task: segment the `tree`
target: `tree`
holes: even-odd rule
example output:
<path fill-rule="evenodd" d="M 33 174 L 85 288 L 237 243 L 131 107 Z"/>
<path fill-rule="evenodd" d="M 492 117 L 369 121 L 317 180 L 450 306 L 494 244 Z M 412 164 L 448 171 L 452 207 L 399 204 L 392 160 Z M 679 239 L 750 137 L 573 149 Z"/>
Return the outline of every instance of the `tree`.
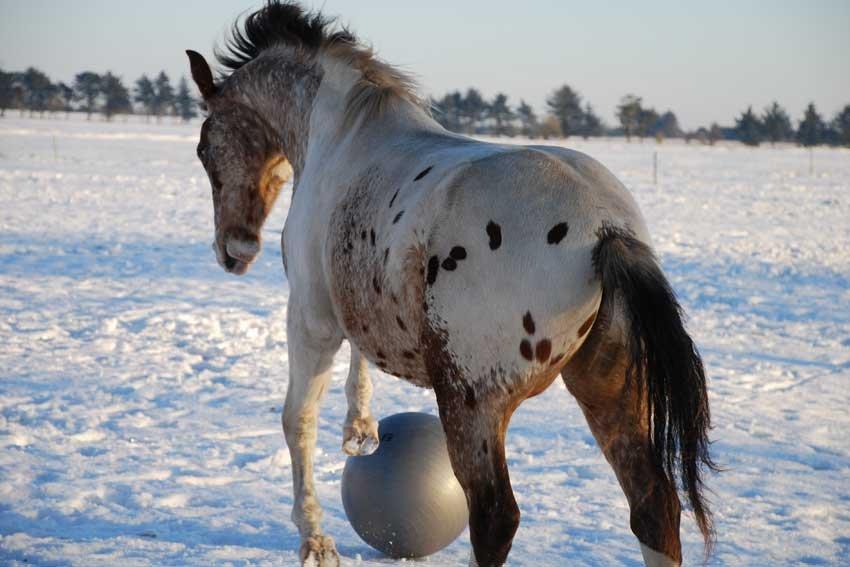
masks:
<path fill-rule="evenodd" d="M 807 147 L 815 146 L 823 142 L 825 131 L 825 125 L 820 115 L 816 110 L 814 103 L 810 103 L 805 111 L 803 120 L 799 124 L 797 138 L 800 144 Z"/>
<path fill-rule="evenodd" d="M 632 135 L 638 133 L 640 126 L 640 120 L 642 108 L 642 98 L 629 94 L 622 98 L 620 103 L 617 108 L 617 116 L 620 122 L 627 140 L 630 141 Z"/>
<path fill-rule="evenodd" d="M 129 92 L 119 77 L 115 76 L 111 72 L 107 72 L 102 78 L 101 84 L 104 101 L 102 111 L 107 120 L 111 120 L 114 115 L 121 112 L 132 112 Z"/>
<path fill-rule="evenodd" d="M 765 108 L 762 118 L 763 132 L 765 138 L 773 144 L 779 141 L 784 141 L 792 138 L 793 134 L 793 128 L 786 112 L 775 100 L 769 107 Z"/>
<path fill-rule="evenodd" d="M 577 134 L 581 132 L 583 117 L 583 112 L 581 106 L 581 96 L 568 85 L 564 85 L 552 93 L 546 102 L 551 113 L 558 120 L 561 133 L 564 137 L 568 137 L 573 134 Z"/>
<path fill-rule="evenodd" d="M 168 77 L 164 71 L 161 71 L 155 81 L 154 112 L 158 119 L 164 114 L 168 114 L 172 108 L 174 103 L 174 93 Z"/>
<path fill-rule="evenodd" d="M 178 114 L 184 122 L 188 122 L 191 119 L 197 116 L 196 107 L 196 102 L 190 93 L 187 81 L 184 75 L 179 82 L 178 91 L 175 100 L 175 106 Z"/>
<path fill-rule="evenodd" d="M 550 114 L 545 117 L 540 127 L 540 134 L 544 139 L 555 138 L 559 138 L 563 136 L 563 134 L 560 128 L 560 122 L 556 116 Z"/>
<path fill-rule="evenodd" d="M 156 91 L 153 82 L 144 74 L 135 82 L 134 93 L 134 101 L 140 104 L 149 120 L 150 116 L 155 113 L 156 107 Z"/>
<path fill-rule="evenodd" d="M 847 104 L 836 116 L 833 121 L 832 125 L 837 134 L 837 143 L 850 147 L 850 104 Z"/>
<path fill-rule="evenodd" d="M 650 133 L 657 136 L 662 136 L 665 138 L 676 138 L 681 137 L 683 133 L 679 125 L 676 115 L 670 110 L 668 110 L 658 117 L 654 124 Z"/>
<path fill-rule="evenodd" d="M 762 139 L 762 125 L 758 118 L 753 112 L 751 105 L 740 117 L 736 119 L 736 124 L 735 129 L 738 139 L 745 144 L 751 146 L 758 146 Z"/>
<path fill-rule="evenodd" d="M 637 132 L 636 132 L 641 140 L 647 136 L 653 135 L 656 131 L 655 126 L 659 119 L 657 112 L 651 108 L 643 108 L 641 107 L 638 112 L 637 128 Z"/>
<path fill-rule="evenodd" d="M 62 108 L 66 113 L 66 118 L 72 110 L 71 104 L 74 99 L 74 92 L 73 88 L 61 81 L 57 86 L 59 94 L 62 100 Z"/>
<path fill-rule="evenodd" d="M 5 116 L 5 110 L 13 106 L 15 95 L 14 89 L 15 77 L 14 73 L 4 71 L 0 69 L 0 117 Z"/>
<path fill-rule="evenodd" d="M 37 112 L 43 115 L 48 106 L 48 102 L 54 93 L 55 89 L 47 75 L 34 67 L 30 67 L 21 75 L 21 81 L 26 91 L 26 98 L 25 103 L 30 111 L 30 113 Z"/>
<path fill-rule="evenodd" d="M 537 117 L 532 107 L 523 100 L 521 100 L 517 111 L 517 115 L 520 121 L 521 127 L 521 135 L 528 138 L 535 138 L 538 134 L 539 127 Z"/>
<path fill-rule="evenodd" d="M 591 104 L 587 102 L 582 113 L 582 117 L 580 130 L 580 134 L 586 139 L 591 136 L 600 136 L 603 132 L 603 125 L 601 120 L 595 113 Z"/>
<path fill-rule="evenodd" d="M 81 109 L 85 111 L 87 115 L 87 120 L 90 119 L 92 113 L 97 110 L 97 101 L 101 93 L 101 75 L 90 71 L 86 71 L 76 75 L 74 85 L 75 95 L 75 99 L 83 102 Z"/>
<path fill-rule="evenodd" d="M 475 134 L 480 123 L 484 118 L 488 110 L 488 106 L 478 90 L 474 88 L 469 88 L 462 102 L 461 106 L 464 125 L 464 130 L 470 134 Z"/>
<path fill-rule="evenodd" d="M 488 115 L 495 122 L 494 129 L 495 135 L 500 136 L 506 135 L 513 136 L 513 127 L 511 123 L 515 116 L 508 104 L 508 97 L 503 93 L 498 93 L 489 106 Z"/>

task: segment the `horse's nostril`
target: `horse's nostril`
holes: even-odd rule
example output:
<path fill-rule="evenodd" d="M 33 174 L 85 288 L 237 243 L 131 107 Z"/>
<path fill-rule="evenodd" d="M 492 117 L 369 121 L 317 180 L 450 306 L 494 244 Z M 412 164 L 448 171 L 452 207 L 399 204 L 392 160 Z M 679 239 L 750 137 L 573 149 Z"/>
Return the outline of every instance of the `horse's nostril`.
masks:
<path fill-rule="evenodd" d="M 225 254 L 224 264 L 226 269 L 230 270 L 234 268 L 236 266 L 237 260 L 234 258 L 230 256 Z"/>

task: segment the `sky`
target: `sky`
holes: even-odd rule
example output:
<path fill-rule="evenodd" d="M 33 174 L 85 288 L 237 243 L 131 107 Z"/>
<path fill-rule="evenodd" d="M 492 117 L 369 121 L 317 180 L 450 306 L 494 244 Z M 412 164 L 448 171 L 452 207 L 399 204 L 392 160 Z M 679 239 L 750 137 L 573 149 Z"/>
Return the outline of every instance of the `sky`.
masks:
<path fill-rule="evenodd" d="M 796 124 L 810 101 L 830 120 L 850 99 L 850 0 L 603 1 L 531 0 L 508 2 L 500 0 L 430 0 L 426 2 L 380 0 L 306 0 L 304 4 L 335 16 L 376 49 L 382 58 L 417 76 L 423 93 L 435 96 L 474 85 L 489 99 L 502 90 L 515 106 L 523 98 L 542 114 L 548 94 L 565 83 L 580 93 L 609 124 L 615 123 L 615 107 L 624 94 L 634 93 L 659 112 L 673 109 L 683 127 L 690 129 L 715 122 L 728 126 L 749 104 L 759 111 L 775 100 L 785 107 Z M 175 81 L 189 71 L 184 50 L 189 47 L 211 57 L 213 45 L 222 40 L 236 16 L 261 5 L 261 1 L 187 0 L 76 0 L 0 0 L 0 69 L 21 70 L 34 65 L 56 81 L 70 82 L 80 70 L 113 71 L 131 85 L 142 73 L 153 75 L 164 69 Z"/>

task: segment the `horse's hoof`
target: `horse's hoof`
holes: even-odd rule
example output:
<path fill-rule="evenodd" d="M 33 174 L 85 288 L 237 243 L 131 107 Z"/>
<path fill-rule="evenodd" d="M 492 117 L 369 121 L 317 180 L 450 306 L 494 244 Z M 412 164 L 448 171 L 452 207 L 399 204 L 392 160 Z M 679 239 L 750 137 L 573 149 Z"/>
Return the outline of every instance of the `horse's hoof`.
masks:
<path fill-rule="evenodd" d="M 333 541 L 332 537 L 321 535 L 314 535 L 302 542 L 300 553 L 302 567 L 340 567 L 340 558 Z"/>
<path fill-rule="evenodd" d="M 344 429 L 343 452 L 350 456 L 360 456 L 372 454 L 379 447 L 378 428 L 377 422 L 372 416 L 364 418 L 356 418 L 348 425 Z"/>

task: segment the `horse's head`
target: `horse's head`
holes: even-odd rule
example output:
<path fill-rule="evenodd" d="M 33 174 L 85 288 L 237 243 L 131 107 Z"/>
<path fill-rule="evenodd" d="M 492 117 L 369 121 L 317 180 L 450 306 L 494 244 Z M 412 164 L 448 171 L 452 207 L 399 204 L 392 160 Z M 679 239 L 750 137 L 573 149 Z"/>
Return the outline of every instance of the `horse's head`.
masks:
<path fill-rule="evenodd" d="M 209 66 L 203 56 L 193 51 L 187 51 L 190 60 L 192 76 L 198 87 L 208 111 L 208 115 L 202 126 L 197 154 L 207 173 L 212 187 L 215 225 L 215 236 L 213 247 L 218 262 L 226 271 L 240 275 L 245 273 L 261 250 L 261 228 L 273 205 L 283 184 L 292 174 L 291 166 L 281 152 L 280 140 L 269 124 L 254 110 L 239 102 L 218 92 Z"/>

